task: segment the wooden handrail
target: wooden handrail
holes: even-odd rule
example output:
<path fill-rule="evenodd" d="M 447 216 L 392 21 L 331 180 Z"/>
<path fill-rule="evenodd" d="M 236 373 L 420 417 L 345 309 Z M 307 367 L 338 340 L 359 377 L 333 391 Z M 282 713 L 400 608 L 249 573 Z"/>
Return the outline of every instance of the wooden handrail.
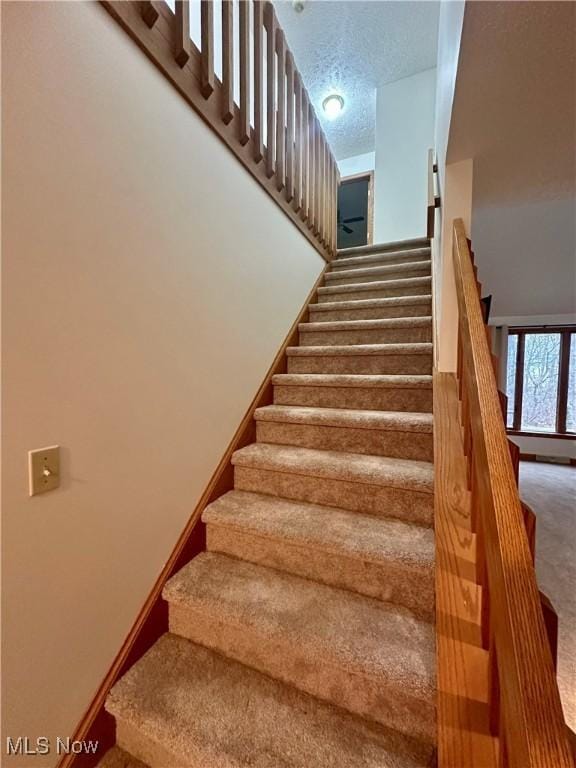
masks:
<path fill-rule="evenodd" d="M 456 219 L 453 231 L 453 257 L 459 315 L 458 345 L 458 371 L 464 439 L 479 564 L 479 578 L 483 591 L 482 632 L 489 650 L 492 686 L 490 706 L 492 724 L 499 737 L 501 756 L 500 765 L 515 768 L 568 768 L 573 765 L 568 743 L 552 657 L 545 626 L 534 568 L 505 431 L 489 345 L 481 309 L 475 272 L 462 220 Z"/>
<path fill-rule="evenodd" d="M 212 0 L 201 0 L 200 51 L 190 36 L 190 0 L 176 0 L 175 14 L 164 0 L 149 2 L 100 0 L 106 9 L 209 125 L 326 260 L 330 261 L 336 251 L 336 191 L 340 178 L 337 165 L 276 16 L 273 4 L 259 0 L 241 0 L 238 26 L 234 22 L 231 0 L 222 0 L 222 83 L 215 74 L 214 6 Z M 236 47 L 240 53 L 240 105 L 234 102 L 234 51 Z M 254 103 L 254 126 L 251 125 L 251 99 Z"/>
<path fill-rule="evenodd" d="M 427 236 L 430 240 L 434 237 L 435 223 L 435 209 L 440 206 L 440 197 L 435 194 L 435 182 L 434 178 L 437 171 L 437 165 L 434 159 L 434 149 L 428 149 L 428 164 L 427 187 Z"/>

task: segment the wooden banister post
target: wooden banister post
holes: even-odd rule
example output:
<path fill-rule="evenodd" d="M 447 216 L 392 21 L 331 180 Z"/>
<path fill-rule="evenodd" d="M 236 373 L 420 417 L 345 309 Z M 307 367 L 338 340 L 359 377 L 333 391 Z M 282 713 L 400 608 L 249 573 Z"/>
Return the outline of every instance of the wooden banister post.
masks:
<path fill-rule="evenodd" d="M 240 105 L 239 138 L 240 143 L 244 145 L 249 141 L 251 132 L 250 118 L 251 102 L 250 57 L 250 26 L 249 22 L 250 2 L 245 0 L 239 4 L 239 50 L 240 72 L 239 76 L 240 92 Z"/>
<path fill-rule="evenodd" d="M 159 11 L 157 7 L 157 3 L 152 0 L 143 0 L 141 3 L 141 14 L 142 18 L 146 24 L 150 29 L 154 26 L 159 17 Z"/>
<path fill-rule="evenodd" d="M 264 116 L 264 108 L 263 104 L 264 90 L 263 65 L 264 48 L 263 47 L 263 6 L 261 0 L 254 0 L 253 9 L 254 17 L 253 21 L 254 55 L 254 151 L 253 156 L 256 163 L 263 159 L 264 151 L 263 134 Z"/>
<path fill-rule="evenodd" d="M 302 131 L 301 135 L 302 143 L 302 165 L 301 172 L 302 176 L 301 187 L 301 197 L 300 218 L 307 223 L 309 215 L 309 200 L 310 178 L 310 139 L 309 116 L 309 103 L 307 93 L 302 85 Z"/>
<path fill-rule="evenodd" d="M 184 67 L 190 58 L 190 9 L 189 0 L 176 0 L 175 5 L 176 32 L 174 57 L 180 67 Z"/>
<path fill-rule="evenodd" d="M 213 4 L 212 0 L 201 0 L 201 90 L 202 94 L 205 98 L 209 98 L 212 94 L 214 90 L 215 79 L 214 70 L 214 42 L 213 37 L 214 33 Z"/>
<path fill-rule="evenodd" d="M 271 2 L 266 2 L 264 10 L 264 24 L 267 36 L 266 48 L 267 74 L 267 103 L 266 107 L 267 113 L 266 158 L 266 174 L 269 179 L 275 174 L 276 152 L 276 41 L 275 37 L 276 23 L 274 8 Z"/>
<path fill-rule="evenodd" d="M 302 125 L 303 120 L 302 99 L 302 83 L 299 75 L 295 70 L 294 75 L 295 106 L 294 143 L 294 179 L 293 208 L 297 213 L 300 209 L 302 204 L 302 175 L 303 157 L 304 151 L 302 139 L 303 132 Z"/>
<path fill-rule="evenodd" d="M 286 185 L 285 194 L 287 202 L 291 202 L 294 196 L 294 153 L 295 131 L 295 91 L 294 68 L 294 62 L 292 54 L 289 51 L 286 55 L 286 102 L 287 106 L 286 117 Z"/>
<path fill-rule="evenodd" d="M 232 0 L 222 0 L 222 100 L 221 113 L 223 122 L 227 124 L 234 118 L 234 41 L 233 18 L 233 4 Z"/>
<path fill-rule="evenodd" d="M 278 72 L 277 85 L 277 104 L 276 127 L 276 188 L 280 191 L 284 188 L 286 177 L 286 165 L 285 161 L 286 157 L 286 49 L 284 33 L 279 27 L 276 31 L 276 47 Z"/>

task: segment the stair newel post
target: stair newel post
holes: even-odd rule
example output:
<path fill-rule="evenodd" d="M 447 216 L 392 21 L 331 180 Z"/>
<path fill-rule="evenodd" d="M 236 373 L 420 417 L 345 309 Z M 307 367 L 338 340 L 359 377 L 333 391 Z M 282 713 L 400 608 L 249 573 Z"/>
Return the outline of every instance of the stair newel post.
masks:
<path fill-rule="evenodd" d="M 266 43 L 267 78 L 266 88 L 267 96 L 267 102 L 266 106 L 267 114 L 266 159 L 266 176 L 271 179 L 275 173 L 276 151 L 276 38 L 275 34 L 276 28 L 276 21 L 274 9 L 271 2 L 266 2 L 264 10 L 264 24 L 267 36 Z"/>
<path fill-rule="evenodd" d="M 214 8 L 212 0 L 201 0 L 201 90 L 202 94 L 205 98 L 209 98 L 213 94 L 215 82 L 214 65 Z"/>
<path fill-rule="evenodd" d="M 276 143 L 276 188 L 280 191 L 284 188 L 286 177 L 286 74 L 286 47 L 284 33 L 279 27 L 276 31 L 276 46 L 278 71 L 277 92 Z"/>
<path fill-rule="evenodd" d="M 289 51 L 286 56 L 286 102 L 287 106 L 286 119 L 286 188 L 285 193 L 287 202 L 291 202 L 294 196 L 294 165 L 295 109 L 294 103 L 295 99 L 294 62 L 292 54 Z"/>
<path fill-rule="evenodd" d="M 293 208 L 297 213 L 299 211 L 302 203 L 302 164 L 303 160 L 302 133 L 302 86 L 300 77 L 298 72 L 294 70 L 293 77 L 294 99 L 294 163 Z"/>
<path fill-rule="evenodd" d="M 189 0 L 176 0 L 175 5 L 175 37 L 174 58 L 180 67 L 184 67 L 190 58 L 190 5 Z"/>
<path fill-rule="evenodd" d="M 222 119 L 225 124 L 229 124 L 234 116 L 234 34 L 233 11 L 233 4 L 232 0 L 222 0 L 222 100 L 221 113 Z"/>
<path fill-rule="evenodd" d="M 253 46 L 254 68 L 254 160 L 257 164 L 262 160 L 264 153 L 263 134 L 264 106 L 263 51 L 263 7 L 262 0 L 253 0 Z M 240 5 L 249 5 L 247 0 Z M 247 104 L 247 113 L 250 108 Z"/>

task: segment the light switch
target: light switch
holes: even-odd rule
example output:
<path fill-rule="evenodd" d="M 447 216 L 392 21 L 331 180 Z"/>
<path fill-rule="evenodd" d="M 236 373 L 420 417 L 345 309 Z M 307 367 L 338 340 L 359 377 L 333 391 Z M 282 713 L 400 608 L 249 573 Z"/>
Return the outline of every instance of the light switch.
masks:
<path fill-rule="evenodd" d="M 60 484 L 60 451 L 59 446 L 52 446 L 35 450 L 29 452 L 29 492 L 30 496 L 40 494 L 58 488 Z"/>

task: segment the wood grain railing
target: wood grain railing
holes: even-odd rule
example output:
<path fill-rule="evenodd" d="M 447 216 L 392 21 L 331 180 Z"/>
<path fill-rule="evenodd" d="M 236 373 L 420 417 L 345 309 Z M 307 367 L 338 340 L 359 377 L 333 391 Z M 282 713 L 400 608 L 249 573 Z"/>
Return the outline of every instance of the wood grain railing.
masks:
<path fill-rule="evenodd" d="M 429 148 L 428 153 L 427 195 L 427 236 L 430 240 L 434 237 L 435 229 L 435 211 L 440 205 L 440 197 L 436 193 L 436 179 L 438 170 L 436 162 L 434 158 L 434 150 Z"/>
<path fill-rule="evenodd" d="M 493 360 L 481 308 L 476 276 L 462 220 L 454 221 L 453 240 L 453 256 L 459 314 L 458 347 L 458 376 L 462 424 L 471 498 L 472 524 L 477 543 L 478 580 L 482 588 L 482 633 L 485 646 L 489 649 L 490 709 L 491 730 L 499 736 L 500 754 L 499 765 L 515 768 L 566 768 L 573 765 L 568 743 L 550 647 L 517 485 L 501 412 Z"/>
<path fill-rule="evenodd" d="M 202 0 L 198 31 L 194 29 L 190 0 L 176 0 L 174 13 L 166 2 L 120 1 L 101 0 L 101 3 L 179 92 L 218 135 L 237 158 L 328 262 L 335 255 L 337 238 L 336 210 L 339 179 L 338 167 L 277 18 L 272 3 L 255 0 L 222 0 L 221 40 L 217 41 L 215 35 L 214 5 L 211 0 Z M 217 49 L 221 51 L 221 80 L 216 76 L 215 59 Z M 235 50 L 240 64 L 235 68 Z M 192 37 L 201 44 L 198 49 Z"/>

